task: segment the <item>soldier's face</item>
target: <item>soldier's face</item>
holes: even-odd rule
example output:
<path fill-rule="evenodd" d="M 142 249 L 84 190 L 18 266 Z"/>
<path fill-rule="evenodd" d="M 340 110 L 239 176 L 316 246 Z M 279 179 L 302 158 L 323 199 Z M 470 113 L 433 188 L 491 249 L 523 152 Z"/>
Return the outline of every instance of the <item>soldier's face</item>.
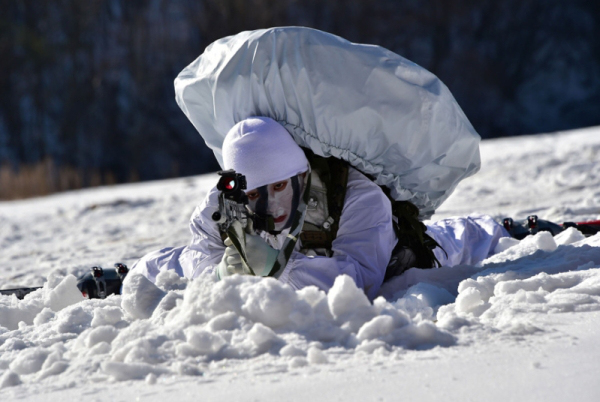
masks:
<path fill-rule="evenodd" d="M 281 231 L 291 224 L 291 218 L 295 211 L 293 211 L 294 197 L 294 190 L 292 184 L 292 178 L 288 179 L 263 186 L 257 189 L 253 189 L 247 192 L 249 203 L 249 207 L 255 212 L 259 214 L 264 214 L 273 217 L 275 231 Z"/>

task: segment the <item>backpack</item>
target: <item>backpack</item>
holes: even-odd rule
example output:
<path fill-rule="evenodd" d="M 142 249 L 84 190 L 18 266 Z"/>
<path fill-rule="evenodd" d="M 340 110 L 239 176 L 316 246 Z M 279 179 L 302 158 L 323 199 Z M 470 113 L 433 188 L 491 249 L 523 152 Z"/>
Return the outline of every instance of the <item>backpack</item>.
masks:
<path fill-rule="evenodd" d="M 228 130 L 242 119 L 253 116 L 270 117 L 284 126 L 300 146 L 309 148 L 318 155 L 345 160 L 364 174 L 371 174 L 377 184 L 387 186 L 395 200 L 409 200 L 419 209 L 420 219 L 428 219 L 463 179 L 476 173 L 480 166 L 479 137 L 447 87 L 433 74 L 399 55 L 378 46 L 352 43 L 329 33 L 302 27 L 281 27 L 244 32 L 215 41 L 175 79 L 175 93 L 178 104 L 212 150 L 223 168 L 222 145 Z"/>
<path fill-rule="evenodd" d="M 432 268 L 441 266 L 433 252 L 436 247 L 441 247 L 433 238 L 426 233 L 426 227 L 419 219 L 419 209 L 409 201 L 397 201 L 392 198 L 387 187 L 380 186 L 392 204 L 393 223 L 398 242 L 392 253 L 390 261 L 387 267 L 384 281 L 401 274 L 407 269 L 412 267 L 425 268 Z M 316 155 L 308 149 L 303 148 L 311 167 L 312 171 L 316 173 L 326 190 L 326 207 L 325 216 L 329 216 L 323 225 L 319 226 L 305 222 L 300 235 L 300 239 L 304 248 L 323 249 L 327 250 L 327 255 L 331 255 L 332 242 L 336 237 L 343 208 L 348 178 L 349 164 L 342 160 L 332 157 L 327 158 Z"/>

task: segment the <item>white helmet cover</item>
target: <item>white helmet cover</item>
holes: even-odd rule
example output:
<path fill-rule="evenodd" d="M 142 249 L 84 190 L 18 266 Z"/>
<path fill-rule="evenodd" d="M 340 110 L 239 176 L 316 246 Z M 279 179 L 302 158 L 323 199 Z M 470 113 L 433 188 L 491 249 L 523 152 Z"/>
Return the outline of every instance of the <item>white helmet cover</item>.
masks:
<path fill-rule="evenodd" d="M 308 161 L 304 153 L 283 126 L 270 118 L 262 117 L 251 117 L 236 124 L 228 133 L 223 144 L 223 165 L 225 169 L 232 169 L 246 176 L 248 190 L 255 189 L 262 186 L 284 180 L 305 172 L 309 169 Z"/>

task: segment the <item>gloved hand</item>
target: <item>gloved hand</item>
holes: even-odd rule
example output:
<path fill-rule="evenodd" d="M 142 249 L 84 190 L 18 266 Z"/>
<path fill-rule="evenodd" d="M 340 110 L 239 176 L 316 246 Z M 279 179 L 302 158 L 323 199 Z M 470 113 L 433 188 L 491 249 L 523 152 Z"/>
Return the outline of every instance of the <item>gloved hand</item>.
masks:
<path fill-rule="evenodd" d="M 243 262 L 241 257 L 238 251 L 233 245 L 232 241 L 228 237 L 224 242 L 226 249 L 221 261 L 217 267 L 216 273 L 219 279 L 223 279 L 224 277 L 236 274 L 249 275 L 252 273 L 246 266 Z"/>
<path fill-rule="evenodd" d="M 279 253 L 279 250 L 274 249 L 267 244 L 260 236 L 252 234 L 245 234 L 245 250 L 247 257 L 248 263 L 256 276 L 267 276 L 271 271 Z M 227 238 L 224 243 L 227 247 L 220 263 L 217 267 L 216 273 L 219 279 L 235 274 L 240 274 L 251 275 L 252 272 L 245 263 L 229 238 Z"/>

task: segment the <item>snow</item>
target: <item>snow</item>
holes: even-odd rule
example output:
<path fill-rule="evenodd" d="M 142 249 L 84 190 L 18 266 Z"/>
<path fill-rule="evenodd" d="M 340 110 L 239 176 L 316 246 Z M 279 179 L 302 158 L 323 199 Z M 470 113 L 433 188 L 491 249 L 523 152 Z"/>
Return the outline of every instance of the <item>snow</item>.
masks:
<path fill-rule="evenodd" d="M 296 291 L 270 278 L 234 276 L 218 282 L 208 274 L 190 283 L 172 273 L 160 273 L 156 287 L 142 276 L 130 274 L 125 284 L 129 295 L 97 300 L 85 300 L 75 287 L 76 277 L 95 265 L 109 267 L 117 261 L 130 265 L 143 254 L 158 248 L 188 243 L 187 219 L 217 177 L 213 174 L 190 178 L 83 190 L 35 199 L 0 203 L 0 287 L 45 285 L 22 300 L 0 296 L 0 384 L 2 400 L 38 400 L 41 393 L 49 401 L 91 397 L 102 400 L 162 399 L 291 400 L 460 400 L 599 401 L 600 271 L 600 235 L 586 238 L 572 227 L 554 238 L 545 232 L 519 240 L 502 239 L 494 255 L 478 265 L 428 270 L 412 269 L 382 286 L 381 295 L 372 304 L 348 277 L 339 277 L 328 294 L 311 287 Z M 531 213 L 557 222 L 600 219 L 600 127 L 570 132 L 486 141 L 482 144 L 483 171 L 462 183 L 433 219 L 477 213 L 524 218 Z"/>

